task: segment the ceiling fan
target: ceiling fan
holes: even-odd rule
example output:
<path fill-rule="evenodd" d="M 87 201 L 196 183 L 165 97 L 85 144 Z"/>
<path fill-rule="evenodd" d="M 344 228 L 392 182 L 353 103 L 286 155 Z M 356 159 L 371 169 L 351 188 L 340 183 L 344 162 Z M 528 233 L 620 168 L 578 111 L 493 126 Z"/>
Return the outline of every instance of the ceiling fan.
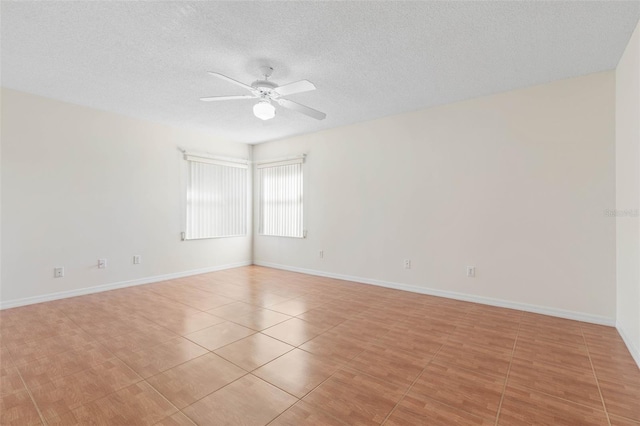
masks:
<path fill-rule="evenodd" d="M 269 66 L 262 66 L 260 69 L 264 79 L 255 81 L 248 85 L 216 72 L 208 72 L 212 75 L 227 81 L 248 90 L 252 94 L 242 95 L 218 96 L 199 98 L 203 101 L 217 101 L 243 99 L 259 99 L 258 103 L 254 104 L 253 110 L 255 116 L 263 120 L 268 120 L 275 117 L 275 108 L 273 103 L 298 112 L 319 120 L 326 118 L 326 114 L 311 108 L 282 97 L 289 95 L 314 90 L 316 89 L 315 85 L 307 80 L 302 80 L 284 85 L 280 86 L 268 80 L 274 69 Z"/>

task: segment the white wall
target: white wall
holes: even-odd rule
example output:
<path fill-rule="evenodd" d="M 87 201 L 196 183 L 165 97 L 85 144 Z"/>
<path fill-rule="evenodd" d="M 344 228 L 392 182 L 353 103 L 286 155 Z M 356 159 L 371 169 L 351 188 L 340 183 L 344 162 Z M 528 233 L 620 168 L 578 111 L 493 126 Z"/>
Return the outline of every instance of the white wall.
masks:
<path fill-rule="evenodd" d="M 249 145 L 217 140 L 212 137 L 10 90 L 2 89 L 2 171 L 2 272 L 1 293 L 2 307 L 40 300 L 40 296 L 147 278 L 251 262 L 251 236 L 182 242 L 179 234 L 183 230 L 181 193 L 183 161 L 177 147 L 240 158 L 250 158 Z M 64 265 L 66 272 L 65 278 L 53 279 L 53 269 Z M 97 258 L 107 258 L 108 269 L 97 269 Z M 142 265 L 132 265 L 132 255 L 142 255 Z"/>
<path fill-rule="evenodd" d="M 618 214 L 617 221 L 617 327 L 640 366 L 640 228 L 637 214 L 640 204 L 640 23 L 634 33 L 616 70 L 616 206 Z"/>
<path fill-rule="evenodd" d="M 605 210 L 615 207 L 615 85 L 614 72 L 604 72 L 349 126 L 255 146 L 253 154 L 255 161 L 307 152 L 306 240 L 254 235 L 254 262 L 341 276 L 417 290 L 472 298 L 591 321 L 613 324 L 616 310 L 615 255 L 615 220 L 605 216 Z M 477 278 L 465 278 L 465 265 L 477 266 Z M 410 270 L 402 269 L 405 257 L 413 262 Z M 324 260 L 317 255 L 322 248 Z"/>

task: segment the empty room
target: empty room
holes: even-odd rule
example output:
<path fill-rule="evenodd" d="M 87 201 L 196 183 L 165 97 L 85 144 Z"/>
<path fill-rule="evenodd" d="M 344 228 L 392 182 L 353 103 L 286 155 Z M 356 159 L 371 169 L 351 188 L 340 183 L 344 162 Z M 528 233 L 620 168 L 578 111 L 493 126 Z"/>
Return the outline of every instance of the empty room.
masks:
<path fill-rule="evenodd" d="M 640 426 L 640 1 L 4 1 L 0 1 L 0 242 L 0 425 L 324 426 L 377 425 L 573 425 Z"/>

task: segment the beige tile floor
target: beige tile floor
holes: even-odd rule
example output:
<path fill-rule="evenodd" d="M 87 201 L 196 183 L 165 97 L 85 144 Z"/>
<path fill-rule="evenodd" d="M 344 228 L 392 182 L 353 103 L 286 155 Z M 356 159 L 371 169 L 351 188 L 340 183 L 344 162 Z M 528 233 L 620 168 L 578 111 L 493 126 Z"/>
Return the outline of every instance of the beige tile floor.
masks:
<path fill-rule="evenodd" d="M 252 266 L 0 311 L 0 425 L 68 425 L 102 424 L 125 425 L 412 425 L 640 425 L 640 371 L 614 328 L 330 279 Z"/>

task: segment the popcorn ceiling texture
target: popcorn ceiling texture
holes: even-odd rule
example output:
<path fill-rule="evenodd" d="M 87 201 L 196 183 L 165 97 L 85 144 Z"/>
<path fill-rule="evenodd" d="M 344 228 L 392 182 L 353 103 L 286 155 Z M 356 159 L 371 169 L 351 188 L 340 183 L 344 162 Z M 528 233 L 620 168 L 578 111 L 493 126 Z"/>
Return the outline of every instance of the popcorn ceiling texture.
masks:
<path fill-rule="evenodd" d="M 1 2 L 2 86 L 131 116 L 204 131 L 238 142 L 256 143 L 307 133 L 451 102 L 615 68 L 640 16 L 640 2 L 92 2 Z M 205 96 L 243 94 L 242 89 L 205 73 L 214 70 L 246 83 L 258 79 L 261 64 L 270 64 L 276 69 L 271 79 L 279 85 L 306 78 L 317 85 L 317 91 L 292 95 L 288 98 L 327 113 L 327 119 L 321 122 L 279 107 L 275 119 L 263 122 L 252 115 L 253 100 L 203 103 L 198 98 Z"/>

